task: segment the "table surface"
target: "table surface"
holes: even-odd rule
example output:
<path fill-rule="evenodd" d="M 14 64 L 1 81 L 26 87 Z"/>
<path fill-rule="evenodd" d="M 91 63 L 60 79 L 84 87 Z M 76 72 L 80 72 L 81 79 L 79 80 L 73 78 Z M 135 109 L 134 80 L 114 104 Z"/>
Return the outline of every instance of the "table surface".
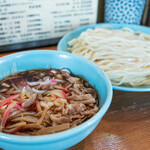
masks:
<path fill-rule="evenodd" d="M 104 116 L 101 121 L 96 128 L 89 136 L 79 143 L 68 150 L 150 150 L 150 93 L 148 92 L 140 92 L 142 93 L 130 92 L 118 91 L 114 90 L 112 103 L 106 114 Z M 35 49 L 40 49 L 55 50 L 58 48 L 55 46 L 51 46 L 49 47 L 37 48 Z M 1 53 L 0 56 L 1 57 L 12 53 L 13 52 L 9 53 Z"/>

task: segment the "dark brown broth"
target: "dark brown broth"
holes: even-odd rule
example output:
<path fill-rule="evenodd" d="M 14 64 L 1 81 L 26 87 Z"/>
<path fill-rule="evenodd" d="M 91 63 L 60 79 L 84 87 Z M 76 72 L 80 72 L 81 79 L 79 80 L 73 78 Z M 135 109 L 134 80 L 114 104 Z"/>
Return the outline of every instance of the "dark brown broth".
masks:
<path fill-rule="evenodd" d="M 20 72 L 14 75 L 11 75 L 1 80 L 0 81 L 0 94 L 6 98 L 10 96 L 11 94 L 12 93 L 8 94 L 6 93 L 10 90 L 9 89 L 13 88 L 12 84 L 14 84 L 18 86 L 20 86 L 20 82 L 23 85 L 27 83 L 25 82 L 37 82 L 43 80 L 47 77 L 58 79 L 63 81 L 61 83 L 64 87 L 68 85 L 68 82 L 66 77 L 62 76 L 62 70 L 48 69 L 36 69 L 34 70 L 29 70 Z M 71 73 L 70 74 L 71 77 L 75 77 L 80 78 L 81 82 L 83 83 L 83 87 L 86 88 L 90 88 L 94 89 L 86 80 L 78 76 Z M 35 103 L 28 108 L 26 108 L 26 111 L 35 111 L 36 113 L 36 107 Z M 19 131 L 23 134 L 30 134 L 30 131 L 35 131 L 35 129 L 30 129 L 26 130 Z M 96 99 L 95 97 L 96 102 L 95 106 L 96 105 L 99 107 L 99 98 L 97 93 L 95 89 L 96 95 Z M 7 121 L 7 126 L 14 124 L 10 121 L 13 118 L 9 118 Z M 87 105 L 87 110 L 89 110 L 93 108 L 94 106 L 92 105 Z M 89 119 L 91 117 L 85 117 L 82 119 L 82 123 L 83 122 Z M 45 123 L 43 123 L 44 128 L 49 126 Z M 74 121 L 77 119 L 73 119 Z M 60 74 L 61 76 L 58 75 Z M 5 83 L 6 85 L 3 84 Z M 6 86 L 8 85 L 9 87 Z M 7 91 L 2 91 L 5 90 Z"/>

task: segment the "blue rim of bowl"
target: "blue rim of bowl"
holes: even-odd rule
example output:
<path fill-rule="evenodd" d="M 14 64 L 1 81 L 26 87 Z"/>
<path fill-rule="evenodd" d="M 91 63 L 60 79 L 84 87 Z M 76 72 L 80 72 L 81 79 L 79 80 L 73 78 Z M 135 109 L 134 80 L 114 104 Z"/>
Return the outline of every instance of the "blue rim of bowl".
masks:
<path fill-rule="evenodd" d="M 109 91 L 105 102 L 104 104 L 96 114 L 91 118 L 85 122 L 71 129 L 57 133 L 45 135 L 31 136 L 25 136 L 13 135 L 0 132 L 0 140 L 5 142 L 10 143 L 22 144 L 24 143 L 29 145 L 36 144 L 43 144 L 49 142 L 59 141 L 63 139 L 63 140 L 71 136 L 73 136 L 77 134 L 80 134 L 80 132 L 85 130 L 90 127 L 96 122 L 97 122 L 98 118 L 101 119 L 104 115 L 108 109 L 111 103 L 113 94 L 111 82 L 110 81 L 106 74 L 101 70 L 93 63 L 79 56 L 74 55 L 70 53 L 65 52 L 61 52 L 50 50 L 30 50 L 32 51 L 20 52 L 13 54 L 8 55 L 0 58 L 0 60 L 3 60 L 18 56 L 21 54 L 23 55 L 37 53 L 45 53 L 49 54 L 50 53 L 54 53 L 65 55 L 82 60 L 87 61 L 85 62 L 95 68 L 98 72 L 104 75 L 107 87 L 108 87 L 108 91 Z"/>
<path fill-rule="evenodd" d="M 66 50 L 62 50 L 64 49 L 62 48 L 64 44 L 64 43 L 68 42 L 68 38 L 72 35 L 73 38 L 73 35 L 78 35 L 82 32 L 88 29 L 89 28 L 101 27 L 105 27 L 107 28 L 112 27 L 114 29 L 120 29 L 124 27 L 128 27 L 135 31 L 138 31 L 150 34 L 150 27 L 143 26 L 141 25 L 125 24 L 108 23 L 97 23 L 99 24 L 90 25 L 78 28 L 72 31 L 67 34 L 62 38 L 61 39 L 58 44 L 57 49 L 59 51 L 65 51 L 69 53 L 70 53 L 70 52 Z M 123 86 L 117 85 L 119 86 L 113 85 L 112 86 L 114 90 L 117 90 L 121 91 L 136 92 L 149 92 L 150 90 L 150 85 L 148 86 L 138 86 L 134 87 L 128 86 Z M 70 38 L 69 40 L 71 40 Z"/>

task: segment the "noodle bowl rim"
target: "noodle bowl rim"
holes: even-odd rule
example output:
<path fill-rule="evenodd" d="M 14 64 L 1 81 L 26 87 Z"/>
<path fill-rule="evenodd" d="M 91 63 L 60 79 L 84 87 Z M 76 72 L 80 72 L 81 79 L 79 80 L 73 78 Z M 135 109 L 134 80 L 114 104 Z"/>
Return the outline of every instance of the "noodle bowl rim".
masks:
<path fill-rule="evenodd" d="M 66 49 L 70 47 L 68 45 L 67 43 L 71 40 L 78 37 L 80 34 L 88 29 L 94 29 L 96 27 L 101 27 L 113 29 L 120 29 L 125 27 L 130 28 L 135 31 L 138 31 L 150 34 L 150 27 L 148 27 L 140 25 L 125 24 L 109 23 L 96 23 L 98 24 L 90 25 L 78 28 L 72 31 L 67 34 L 60 40 L 58 44 L 57 49 L 59 51 L 69 52 L 69 53 L 71 52 Z M 112 85 L 113 89 L 122 91 L 135 92 L 149 92 L 150 90 L 150 85 L 146 86 L 135 86 L 133 87 L 129 86 L 117 85 L 119 86 L 115 85 Z"/>
<path fill-rule="evenodd" d="M 1 58 L 0 57 L 0 62 L 7 61 L 9 58 L 18 57 L 25 54 L 25 55 L 37 53 L 55 53 L 55 54 L 67 57 L 72 57 L 85 62 L 89 65 L 96 70 L 97 73 L 102 75 L 103 76 L 103 80 L 105 80 L 106 87 L 108 92 L 106 94 L 107 96 L 103 105 L 95 115 L 86 121 L 76 127 L 69 129 L 65 131 L 60 132 L 46 135 L 31 136 L 27 136 L 13 135 L 9 134 L 0 132 L 0 141 L 8 143 L 17 144 L 24 144 L 31 145 L 36 144 L 36 145 L 49 142 L 50 143 L 55 142 L 62 141 L 66 139 L 81 133 L 82 132 L 86 132 L 86 130 L 87 130 L 95 124 L 98 124 L 108 109 L 111 103 L 112 98 L 113 94 L 111 82 L 110 81 L 106 74 L 101 70 L 93 63 L 88 60 L 83 58 L 79 56 L 74 55 L 69 53 L 64 52 L 60 52 L 51 50 L 32 50 L 30 51 L 24 52 L 20 52 L 13 54 L 8 55 Z M 100 95 L 99 91 L 98 92 Z"/>

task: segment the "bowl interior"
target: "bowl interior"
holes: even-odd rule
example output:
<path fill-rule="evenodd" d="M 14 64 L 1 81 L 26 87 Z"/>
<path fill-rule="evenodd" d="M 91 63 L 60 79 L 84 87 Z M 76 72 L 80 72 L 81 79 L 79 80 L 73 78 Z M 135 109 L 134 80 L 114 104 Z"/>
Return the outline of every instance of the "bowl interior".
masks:
<path fill-rule="evenodd" d="M 82 77 L 88 81 L 89 81 L 92 86 L 95 87 L 100 94 L 100 99 L 101 99 L 100 103 L 102 106 L 105 102 L 107 95 L 108 91 L 109 92 L 107 87 L 109 83 L 107 83 L 107 79 L 108 80 L 103 71 L 99 70 L 94 64 L 80 57 L 75 56 L 71 54 L 67 53 L 52 51 L 30 51 L 26 52 L 22 52 L 14 54 L 1 58 L 0 63 L 0 68 L 1 72 L 0 75 L 0 79 L 3 78 L 8 75 L 16 73 L 22 71 L 32 69 L 40 69 L 45 68 L 47 69 L 51 67 L 55 69 L 60 69 L 64 68 L 68 69 L 74 74 Z"/>

